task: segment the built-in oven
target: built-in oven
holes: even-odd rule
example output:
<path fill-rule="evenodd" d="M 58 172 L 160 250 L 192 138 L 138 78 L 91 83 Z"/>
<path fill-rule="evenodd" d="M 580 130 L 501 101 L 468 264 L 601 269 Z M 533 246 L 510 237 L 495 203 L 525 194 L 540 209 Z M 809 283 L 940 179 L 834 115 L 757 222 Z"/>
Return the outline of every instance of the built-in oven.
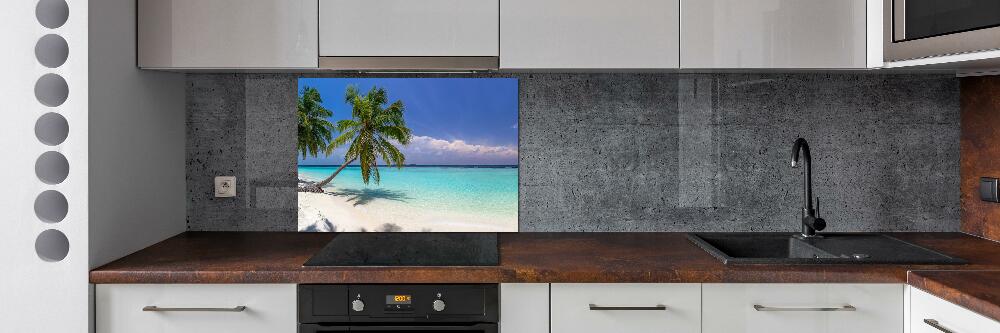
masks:
<path fill-rule="evenodd" d="M 884 53 L 886 61 L 899 61 L 972 52 L 1000 49 L 1000 0 L 884 0 Z"/>
<path fill-rule="evenodd" d="M 499 299 L 497 284 L 406 284 L 402 285 L 362 284 L 304 284 L 298 286 L 298 305 L 299 333 L 340 332 L 357 332 L 380 333 L 407 332 L 490 333 L 498 333 Z"/>

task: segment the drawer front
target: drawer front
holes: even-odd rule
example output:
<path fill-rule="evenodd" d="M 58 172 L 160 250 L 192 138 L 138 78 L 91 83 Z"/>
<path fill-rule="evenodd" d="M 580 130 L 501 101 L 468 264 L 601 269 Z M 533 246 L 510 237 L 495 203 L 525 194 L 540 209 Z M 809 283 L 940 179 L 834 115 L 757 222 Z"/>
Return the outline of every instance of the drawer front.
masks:
<path fill-rule="evenodd" d="M 965 333 L 991 333 L 1000 332 L 1000 323 L 957 305 L 944 300 L 916 288 L 910 287 L 910 333 L 940 333 L 944 332 Z M 931 323 L 925 322 L 925 320 L 931 321 Z"/>
<path fill-rule="evenodd" d="M 297 328 L 296 311 L 296 286 L 292 284 L 253 285 L 249 284 L 232 285 L 148 284 L 141 285 L 129 284 L 103 284 L 96 286 L 96 332 L 101 333 L 216 333 L 220 332 L 261 333 L 295 333 Z M 182 308 L 232 309 L 239 306 L 246 306 L 242 311 L 170 311 Z M 143 311 L 146 306 L 155 306 L 163 311 Z"/>
<path fill-rule="evenodd" d="M 501 283 L 500 288 L 500 333 L 549 333 L 549 284 L 543 283 Z"/>
<path fill-rule="evenodd" d="M 699 284 L 551 284 L 551 333 L 574 332 L 675 332 L 700 332 L 701 302 L 701 288 Z M 598 308 L 591 308 L 592 304 Z"/>
<path fill-rule="evenodd" d="M 703 284 L 703 325 L 705 333 L 764 332 L 832 333 L 837 332 L 903 332 L 903 302 L 905 287 L 901 284 Z M 851 310 L 848 305 L 853 307 L 853 311 L 839 311 L 834 309 Z"/>

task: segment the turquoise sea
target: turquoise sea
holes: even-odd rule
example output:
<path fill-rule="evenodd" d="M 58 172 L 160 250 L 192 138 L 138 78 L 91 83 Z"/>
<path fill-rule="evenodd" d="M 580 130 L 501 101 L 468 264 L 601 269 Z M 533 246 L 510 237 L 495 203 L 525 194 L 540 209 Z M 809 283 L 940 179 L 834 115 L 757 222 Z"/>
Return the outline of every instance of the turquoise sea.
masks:
<path fill-rule="evenodd" d="M 323 189 L 329 192 L 338 192 L 358 197 L 356 204 L 363 204 L 367 201 L 390 200 L 404 203 L 417 208 L 435 211 L 446 211 L 502 217 L 516 217 L 518 206 L 518 170 L 516 166 L 406 166 L 401 169 L 380 166 L 381 182 L 377 186 L 373 179 L 367 186 L 362 182 L 359 166 L 348 166 L 330 183 Z M 298 166 L 298 177 L 310 181 L 318 181 L 324 179 L 340 166 Z"/>

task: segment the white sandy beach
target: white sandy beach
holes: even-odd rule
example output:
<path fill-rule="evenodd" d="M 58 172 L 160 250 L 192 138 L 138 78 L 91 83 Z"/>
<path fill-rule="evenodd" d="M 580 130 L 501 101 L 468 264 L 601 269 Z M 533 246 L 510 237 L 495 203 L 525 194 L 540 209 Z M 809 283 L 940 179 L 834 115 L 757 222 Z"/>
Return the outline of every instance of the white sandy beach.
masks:
<path fill-rule="evenodd" d="M 298 211 L 299 231 L 336 232 L 387 231 L 417 232 L 436 231 L 461 232 L 498 232 L 517 231 L 517 217 L 494 217 L 443 211 L 430 211 L 410 206 L 403 202 L 388 200 L 374 200 L 357 206 L 350 196 L 336 195 L 329 193 L 320 193 L 298 192 Z"/>

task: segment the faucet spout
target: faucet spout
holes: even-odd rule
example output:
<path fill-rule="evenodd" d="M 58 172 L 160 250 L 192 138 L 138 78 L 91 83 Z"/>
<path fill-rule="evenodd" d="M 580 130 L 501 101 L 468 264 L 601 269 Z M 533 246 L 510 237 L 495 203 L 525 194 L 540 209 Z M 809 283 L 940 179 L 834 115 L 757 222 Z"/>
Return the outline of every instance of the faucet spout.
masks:
<path fill-rule="evenodd" d="M 811 155 L 809 146 L 807 142 L 804 138 L 799 138 L 793 143 L 792 154 L 792 168 L 804 167 L 803 178 L 803 209 L 807 209 L 812 210 L 812 199 L 811 166 Z M 801 151 L 802 162 L 799 164 L 800 155 Z"/>
<path fill-rule="evenodd" d="M 799 138 L 793 143 L 791 163 L 793 168 L 803 167 L 803 195 L 802 218 L 802 237 L 816 237 L 816 231 L 825 229 L 827 223 L 823 219 L 818 217 L 813 207 L 813 202 L 811 163 L 811 155 L 808 143 L 804 138 Z M 799 163 L 800 157 L 802 161 Z"/>

